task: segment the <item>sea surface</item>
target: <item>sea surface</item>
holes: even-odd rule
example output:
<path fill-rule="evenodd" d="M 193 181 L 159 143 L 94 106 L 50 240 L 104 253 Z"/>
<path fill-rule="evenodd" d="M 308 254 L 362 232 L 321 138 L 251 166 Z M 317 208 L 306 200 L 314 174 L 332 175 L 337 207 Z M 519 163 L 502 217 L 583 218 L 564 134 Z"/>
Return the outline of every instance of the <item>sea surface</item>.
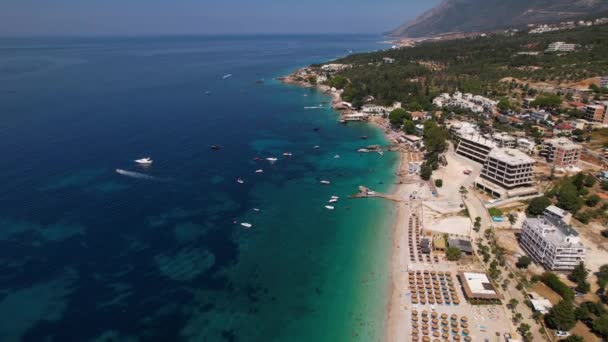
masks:
<path fill-rule="evenodd" d="M 381 341 L 387 301 L 392 206 L 379 200 L 348 200 L 361 184 L 382 191 L 390 190 L 397 164 L 396 154 L 358 154 L 356 149 L 372 144 L 387 145 L 379 129 L 365 124 L 338 125 L 336 113 L 329 108 L 330 98 L 315 91 L 282 84 L 273 79 L 306 64 L 329 60 L 349 53 L 387 48 L 374 36 L 192 36 L 188 37 L 102 38 L 0 38 L 0 341 Z M 136 165 L 132 160 L 150 156 L 155 162 L 147 168 Z M 341 197 L 333 211 L 325 208 L 332 194 Z M 221 150 L 209 149 L 212 144 L 223 146 Z M 248 230 L 241 222 L 253 224 Z"/>

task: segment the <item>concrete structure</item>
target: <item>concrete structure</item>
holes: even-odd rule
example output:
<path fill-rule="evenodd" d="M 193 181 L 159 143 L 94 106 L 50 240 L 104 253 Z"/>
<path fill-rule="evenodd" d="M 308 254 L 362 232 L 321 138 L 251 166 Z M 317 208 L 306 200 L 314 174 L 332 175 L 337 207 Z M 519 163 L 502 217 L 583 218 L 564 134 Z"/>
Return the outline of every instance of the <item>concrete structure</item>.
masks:
<path fill-rule="evenodd" d="M 586 252 L 584 247 L 580 241 L 579 235 L 573 228 L 563 221 L 550 214 L 547 214 L 540 218 L 529 218 L 524 222 L 520 239 L 521 246 L 530 256 L 534 261 L 542 265 L 549 270 L 562 271 L 567 271 L 572 270 L 582 261 L 584 261 Z"/>
<path fill-rule="evenodd" d="M 576 50 L 577 44 L 570 44 L 563 42 L 554 42 L 550 44 L 546 50 L 546 52 L 567 52 Z"/>
<path fill-rule="evenodd" d="M 383 59 L 383 63 L 386 64 L 393 64 L 395 61 L 395 59 L 387 57 L 384 57 Z"/>
<path fill-rule="evenodd" d="M 435 234 L 433 237 L 433 248 L 436 250 L 441 251 L 445 251 L 447 248 L 447 246 L 445 238 L 443 234 Z"/>
<path fill-rule="evenodd" d="M 567 224 L 570 224 L 572 218 L 572 214 L 554 205 L 551 205 L 546 208 L 544 212 L 544 216 L 547 217 L 552 218 L 550 219 L 560 220 Z"/>
<path fill-rule="evenodd" d="M 467 93 L 456 92 L 452 95 L 445 93 L 440 95 L 433 100 L 433 104 L 439 107 L 457 107 L 469 110 L 476 113 L 480 113 L 493 110 L 496 106 L 498 102 L 479 95 L 474 95 Z"/>
<path fill-rule="evenodd" d="M 458 277 L 462 285 L 464 294 L 468 300 L 474 299 L 475 300 L 499 300 L 500 297 L 492 284 L 486 274 L 482 273 L 464 272 L 459 272 Z"/>
<path fill-rule="evenodd" d="M 594 104 L 585 106 L 585 119 L 589 121 L 608 125 L 608 103 L 598 103 Z"/>
<path fill-rule="evenodd" d="M 528 295 L 529 298 L 534 310 L 541 313 L 542 314 L 547 314 L 552 307 L 552 303 L 547 299 L 541 296 L 534 292 L 529 292 Z"/>
<path fill-rule="evenodd" d="M 533 185 L 533 166 L 535 161 L 526 154 L 518 150 L 512 149 L 494 149 L 489 154 L 484 164 L 480 175 L 475 181 L 475 186 L 487 192 L 496 197 L 505 198 L 528 195 L 538 193 L 537 189 Z"/>
<path fill-rule="evenodd" d="M 580 158 L 582 147 L 565 138 L 559 138 L 555 139 L 548 139 L 543 142 L 543 146 L 540 155 L 545 157 L 548 162 L 552 162 L 557 167 L 563 168 L 561 167 L 575 166 L 578 162 Z"/>
<path fill-rule="evenodd" d="M 531 104 L 537 99 L 535 98 L 524 98 L 523 101 L 523 108 L 529 109 L 530 107 L 531 109 Z"/>
<path fill-rule="evenodd" d="M 498 146 L 491 140 L 485 138 L 477 133 L 460 136 L 460 140 L 457 148 L 456 153 L 481 164 L 483 164 L 492 150 Z"/>
<path fill-rule="evenodd" d="M 535 149 L 535 142 L 525 138 L 518 138 L 516 141 L 517 149 L 527 154 L 533 154 Z"/>
<path fill-rule="evenodd" d="M 504 133 L 496 133 L 491 136 L 492 139 L 498 147 L 505 148 L 514 148 L 516 143 L 516 139 L 512 136 L 508 134 Z"/>

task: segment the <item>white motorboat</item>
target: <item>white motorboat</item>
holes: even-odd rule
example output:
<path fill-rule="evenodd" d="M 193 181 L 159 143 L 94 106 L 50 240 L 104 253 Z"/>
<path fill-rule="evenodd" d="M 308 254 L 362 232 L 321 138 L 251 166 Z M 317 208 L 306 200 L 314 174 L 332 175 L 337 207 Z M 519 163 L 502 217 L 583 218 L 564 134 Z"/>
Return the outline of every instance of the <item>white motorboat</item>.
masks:
<path fill-rule="evenodd" d="M 377 151 L 378 154 L 382 156 L 384 155 L 384 152 L 382 151 Z"/>
<path fill-rule="evenodd" d="M 243 179 L 239 178 L 237 179 L 237 183 L 242 184 L 244 184 L 245 183 Z"/>
<path fill-rule="evenodd" d="M 331 184 L 331 182 L 327 180 L 321 180 L 320 182 L 321 184 L 325 184 L 327 185 Z"/>
<path fill-rule="evenodd" d="M 233 74 L 227 74 L 223 76 L 222 79 L 226 79 L 233 76 L 231 75 Z"/>
<path fill-rule="evenodd" d="M 335 203 L 339 200 L 337 199 L 333 198 L 329 200 L 328 203 Z"/>
<path fill-rule="evenodd" d="M 153 160 L 151 158 L 147 157 L 145 158 L 144 158 L 133 160 L 137 163 L 143 165 L 149 165 L 153 163 Z"/>
<path fill-rule="evenodd" d="M 292 153 L 288 152 L 286 152 L 282 154 L 284 155 L 282 156 L 291 157 L 292 155 Z"/>
<path fill-rule="evenodd" d="M 253 208 L 254 211 L 259 212 L 260 212 L 260 209 L 258 208 Z"/>
<path fill-rule="evenodd" d="M 279 159 L 271 157 L 269 158 L 267 158 L 265 159 L 271 163 L 273 163 L 277 161 Z"/>
<path fill-rule="evenodd" d="M 336 208 L 334 206 L 326 205 L 325 208 L 329 210 L 333 210 Z"/>
<path fill-rule="evenodd" d="M 263 173 L 263 170 L 261 169 L 259 169 L 254 172 L 256 173 Z"/>
<path fill-rule="evenodd" d="M 340 157 L 340 155 L 336 155 L 335 154 L 334 159 L 339 159 Z"/>
<path fill-rule="evenodd" d="M 242 221 L 241 226 L 248 228 L 251 228 L 252 226 L 252 224 L 244 222 L 243 223 Z"/>
<path fill-rule="evenodd" d="M 318 146 L 314 146 L 313 149 L 318 149 L 321 147 L 317 145 Z"/>
<path fill-rule="evenodd" d="M 332 197 L 331 195 L 331 199 L 339 199 L 339 196 L 337 196 L 333 195 Z"/>

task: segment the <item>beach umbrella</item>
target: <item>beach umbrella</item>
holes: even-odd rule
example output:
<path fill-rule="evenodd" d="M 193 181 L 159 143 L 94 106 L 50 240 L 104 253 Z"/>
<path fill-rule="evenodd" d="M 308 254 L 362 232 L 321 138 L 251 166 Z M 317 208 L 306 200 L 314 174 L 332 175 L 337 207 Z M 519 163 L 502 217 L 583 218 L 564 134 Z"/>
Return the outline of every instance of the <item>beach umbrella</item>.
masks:
<path fill-rule="evenodd" d="M 454 322 L 452 322 L 451 325 L 453 327 L 458 327 L 458 323 Z"/>
<path fill-rule="evenodd" d="M 424 317 L 423 316 L 422 321 L 426 323 L 427 322 L 429 321 L 428 317 Z"/>
<path fill-rule="evenodd" d="M 466 323 L 462 323 L 461 326 L 463 328 L 468 328 L 468 324 Z"/>
<path fill-rule="evenodd" d="M 468 342 L 472 341 L 472 338 L 468 336 L 466 336 L 465 338 L 464 336 L 464 341 Z"/>
<path fill-rule="evenodd" d="M 417 315 L 418 313 L 418 311 L 417 310 L 413 310 L 412 313 L 412 315 Z"/>
<path fill-rule="evenodd" d="M 423 335 L 425 335 L 423 339 L 428 337 L 429 336 L 425 336 L 429 334 L 429 331 L 428 330 L 424 330 L 422 331 Z"/>
<path fill-rule="evenodd" d="M 413 304 L 418 304 L 419 303 L 418 299 L 413 298 L 411 301 Z M 417 319 L 417 318 L 415 315 L 414 317 Z"/>
<path fill-rule="evenodd" d="M 436 330 L 433 334 L 434 337 L 439 337 L 440 335 L 441 334 L 437 331 Z"/>
<path fill-rule="evenodd" d="M 467 329 L 463 329 L 463 334 L 468 335 L 469 334 L 469 330 Z"/>
<path fill-rule="evenodd" d="M 439 322 L 437 318 L 433 318 L 432 321 L 433 324 L 438 324 L 438 322 Z"/>
<path fill-rule="evenodd" d="M 425 324 L 422 324 L 422 328 L 423 330 L 427 330 L 429 329 L 429 325 L 427 323 L 423 323 Z"/>
<path fill-rule="evenodd" d="M 417 322 L 418 321 L 418 317 L 416 316 L 412 316 L 412 321 Z"/>
<path fill-rule="evenodd" d="M 460 340 L 460 336 L 458 335 L 454 335 L 456 336 L 453 336 L 454 341 L 459 341 Z"/>
<path fill-rule="evenodd" d="M 466 316 L 462 316 L 461 319 L 462 322 L 467 322 L 468 321 L 468 317 Z"/>
<path fill-rule="evenodd" d="M 443 332 L 445 333 L 449 332 L 449 328 L 447 326 L 443 326 L 442 329 Z"/>
<path fill-rule="evenodd" d="M 422 316 L 427 316 L 428 315 L 428 311 L 427 310 L 423 310 L 422 312 Z"/>
<path fill-rule="evenodd" d="M 442 337 L 444 340 L 448 340 L 449 338 L 449 334 L 445 333 L 444 334 L 443 332 Z"/>
<path fill-rule="evenodd" d="M 458 334 L 459 331 L 458 328 L 454 327 L 453 329 L 452 327 L 452 333 L 454 334 Z"/>
<path fill-rule="evenodd" d="M 453 320 L 455 320 L 459 317 L 455 314 L 452 314 L 450 318 Z"/>
<path fill-rule="evenodd" d="M 413 329 L 412 331 L 412 335 L 418 335 L 419 331 L 418 329 Z"/>
<path fill-rule="evenodd" d="M 419 327 L 418 323 L 414 323 L 416 322 L 412 323 L 412 327 L 415 329 L 417 329 Z"/>
<path fill-rule="evenodd" d="M 418 335 L 412 335 L 411 341 L 412 340 L 414 342 L 418 342 L 419 340 L 419 339 Z"/>
<path fill-rule="evenodd" d="M 423 342 L 430 342 L 430 338 L 428 336 L 424 336 L 423 338 Z"/>
<path fill-rule="evenodd" d="M 449 324 L 447 320 L 448 319 L 442 319 L 441 324 L 445 326 L 447 326 Z M 447 330 L 447 327 L 446 328 Z"/>
<path fill-rule="evenodd" d="M 431 317 L 436 318 L 438 315 L 438 313 L 434 311 L 433 311 L 431 315 Z"/>

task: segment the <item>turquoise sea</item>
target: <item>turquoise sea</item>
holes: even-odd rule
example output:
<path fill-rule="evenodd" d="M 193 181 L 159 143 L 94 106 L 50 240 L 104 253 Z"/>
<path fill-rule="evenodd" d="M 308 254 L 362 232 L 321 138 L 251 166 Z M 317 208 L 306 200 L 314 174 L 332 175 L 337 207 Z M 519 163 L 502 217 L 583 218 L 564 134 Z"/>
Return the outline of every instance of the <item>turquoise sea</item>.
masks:
<path fill-rule="evenodd" d="M 337 116 L 329 107 L 330 98 L 315 91 L 281 84 L 273 79 L 309 63 L 325 61 L 348 53 L 386 48 L 375 36 L 193 36 L 189 37 L 95 38 L 0 38 L 0 328 L 1 341 L 381 341 L 387 301 L 392 205 L 375 200 L 347 200 L 361 184 L 386 192 L 394 180 L 397 155 L 357 154 L 356 149 L 372 144 L 387 145 L 379 129 L 366 124 L 338 125 Z M 150 156 L 155 162 L 147 168 L 136 165 L 132 160 Z M 324 207 L 332 194 L 341 197 L 332 212 Z M 208 148 L 214 144 L 224 147 L 220 151 Z M 248 230 L 239 223 L 252 223 Z"/>

